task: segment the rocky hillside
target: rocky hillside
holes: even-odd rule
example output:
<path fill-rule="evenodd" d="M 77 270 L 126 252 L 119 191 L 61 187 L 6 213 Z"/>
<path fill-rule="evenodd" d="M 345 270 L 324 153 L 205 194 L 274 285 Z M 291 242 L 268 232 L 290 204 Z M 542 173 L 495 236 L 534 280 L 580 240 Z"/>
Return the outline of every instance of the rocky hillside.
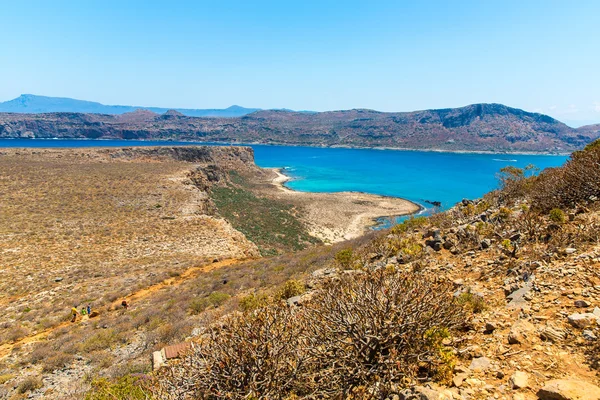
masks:
<path fill-rule="evenodd" d="M 594 124 L 592 125 L 588 125 L 577 128 L 577 130 L 581 135 L 585 136 L 589 136 L 600 135 L 600 124 Z"/>
<path fill-rule="evenodd" d="M 0 138 L 102 138 L 213 141 L 235 143 L 259 143 L 328 146 L 384 147 L 414 149 L 434 149 L 454 151 L 485 151 L 568 152 L 579 149 L 600 136 L 599 131 L 572 128 L 546 115 L 531 113 L 497 104 L 476 104 L 460 108 L 420 111 L 405 113 L 385 113 L 369 110 L 356 110 L 309 113 L 282 111 L 260 111 L 238 118 L 196 118 L 170 111 L 160 115 L 144 111 L 115 115 L 64 113 L 36 114 L 0 114 Z"/>
<path fill-rule="evenodd" d="M 597 371 L 600 366 L 600 207 L 600 142 L 575 155 L 563 168 L 546 171 L 538 177 L 524 178 L 524 171 L 509 167 L 502 172 L 502 189 L 475 201 L 465 200 L 443 214 L 409 220 L 359 246 L 354 244 L 338 252 L 326 267 L 306 277 L 301 288 L 280 302 L 281 294 L 254 306 L 250 304 L 243 314 L 232 314 L 197 334 L 191 353 L 159 370 L 154 390 L 160 398 L 274 398 L 413 399 L 483 399 L 600 400 Z"/>

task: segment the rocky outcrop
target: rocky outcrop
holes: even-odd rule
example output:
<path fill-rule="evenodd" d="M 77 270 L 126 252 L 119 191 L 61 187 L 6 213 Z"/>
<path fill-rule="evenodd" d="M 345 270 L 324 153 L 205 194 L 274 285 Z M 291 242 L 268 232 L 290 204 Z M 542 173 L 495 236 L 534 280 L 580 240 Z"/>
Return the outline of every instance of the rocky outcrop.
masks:
<path fill-rule="evenodd" d="M 540 400 L 600 400 L 600 388 L 592 384 L 582 381 L 560 379 L 548 381 L 537 393 Z"/>

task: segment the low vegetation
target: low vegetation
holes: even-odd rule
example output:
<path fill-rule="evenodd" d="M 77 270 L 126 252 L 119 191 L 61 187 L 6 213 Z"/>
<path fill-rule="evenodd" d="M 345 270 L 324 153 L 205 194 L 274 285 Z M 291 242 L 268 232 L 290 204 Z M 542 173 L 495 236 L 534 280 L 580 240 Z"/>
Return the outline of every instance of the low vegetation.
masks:
<path fill-rule="evenodd" d="M 441 341 L 464 322 L 463 309 L 451 294 L 451 284 L 427 277 L 387 270 L 379 270 L 346 275 L 328 283 L 307 303 L 297 310 L 277 302 L 241 314 L 229 316 L 223 322 L 225 329 L 215 327 L 204 335 L 192 354 L 170 368 L 163 370 L 158 379 L 162 397 L 175 399 L 214 398 L 285 398 L 293 395 L 298 396 L 336 397 L 352 393 L 362 398 L 368 397 L 367 388 L 374 398 L 381 398 L 392 390 L 391 386 L 419 376 L 445 376 L 450 361 L 441 347 Z"/>
<path fill-rule="evenodd" d="M 299 212 L 295 208 L 293 204 L 263 196 L 259 196 L 253 192 L 251 184 L 238 173 L 230 172 L 231 177 L 225 186 L 214 186 L 211 191 L 211 196 L 220 215 L 227 219 L 236 229 L 243 233 L 248 239 L 257 244 L 263 256 L 270 256 L 280 254 L 289 251 L 296 251 L 321 242 L 307 233 L 306 228 L 299 219 Z"/>

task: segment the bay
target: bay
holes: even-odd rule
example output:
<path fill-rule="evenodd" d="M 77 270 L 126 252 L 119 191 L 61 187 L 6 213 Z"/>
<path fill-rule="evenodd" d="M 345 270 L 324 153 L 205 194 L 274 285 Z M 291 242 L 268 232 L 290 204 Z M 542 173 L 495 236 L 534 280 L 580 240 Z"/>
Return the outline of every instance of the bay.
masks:
<path fill-rule="evenodd" d="M 441 202 L 441 209 L 446 209 L 464 198 L 477 198 L 498 186 L 497 173 L 505 166 L 523 167 L 532 164 L 541 169 L 562 165 L 569 157 L 562 155 L 495 154 L 389 150 L 257 145 L 249 145 L 254 149 L 256 165 L 267 168 L 283 168 L 285 174 L 293 179 L 286 184 L 290 189 L 313 192 L 328 192 L 355 191 L 404 198 L 420 204 L 426 209 L 432 209 L 431 202 Z M 31 148 L 62 147 L 114 147 L 180 145 L 215 145 L 210 143 L 121 140 L 88 140 L 4 139 L 0 141 L 0 147 L 27 147 Z M 383 221 L 382 227 L 398 221 Z"/>

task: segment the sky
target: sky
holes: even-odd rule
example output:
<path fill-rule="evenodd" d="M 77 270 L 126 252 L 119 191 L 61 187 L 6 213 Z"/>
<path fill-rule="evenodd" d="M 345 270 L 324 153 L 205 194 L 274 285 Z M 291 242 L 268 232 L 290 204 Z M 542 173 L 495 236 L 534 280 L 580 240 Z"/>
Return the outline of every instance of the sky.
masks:
<path fill-rule="evenodd" d="M 24 93 L 75 98 L 113 104 L 183 108 L 224 108 L 234 104 L 249 107 L 323 111 L 357 108 L 398 111 L 454 107 L 475 103 L 500 103 L 530 111 L 545 113 L 574 126 L 600 121 L 600 0 L 558 1 L 550 0 L 386 1 L 324 0 L 282 1 L 183 1 L 59 1 L 0 0 L 0 101 L 10 100 Z"/>

